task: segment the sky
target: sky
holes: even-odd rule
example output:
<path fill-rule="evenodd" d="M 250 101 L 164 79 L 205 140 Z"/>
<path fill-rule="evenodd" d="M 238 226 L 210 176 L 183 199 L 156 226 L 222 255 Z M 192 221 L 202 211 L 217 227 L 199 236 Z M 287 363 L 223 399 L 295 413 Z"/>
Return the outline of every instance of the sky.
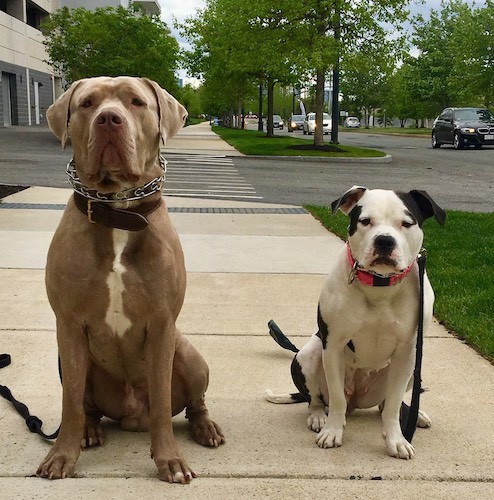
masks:
<path fill-rule="evenodd" d="M 173 20 L 175 19 L 182 23 L 186 17 L 194 16 L 197 10 L 205 7 L 206 0 L 158 0 L 161 6 L 162 12 L 161 18 L 165 21 L 182 48 L 188 48 L 189 46 L 186 40 L 180 37 L 179 33 L 173 26 Z M 412 14 L 422 14 L 426 19 L 431 9 L 440 10 L 441 4 L 441 0 L 425 0 L 422 4 L 411 1 L 410 10 Z M 467 0 L 468 4 L 484 5 L 485 1 L 483 0 Z M 185 72 L 180 71 L 178 76 L 187 80 Z"/>

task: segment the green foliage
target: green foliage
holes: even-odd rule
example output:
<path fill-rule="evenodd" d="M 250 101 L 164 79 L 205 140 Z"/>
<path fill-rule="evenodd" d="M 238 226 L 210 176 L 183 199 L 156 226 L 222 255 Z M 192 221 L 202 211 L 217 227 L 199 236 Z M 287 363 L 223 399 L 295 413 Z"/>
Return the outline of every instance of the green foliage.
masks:
<path fill-rule="evenodd" d="M 268 87 L 268 120 L 273 110 L 269 105 L 272 86 L 275 82 L 285 85 L 294 85 L 301 81 L 308 81 L 318 75 L 315 112 L 321 117 L 323 102 L 324 77 L 341 59 L 343 66 L 355 53 L 382 55 L 381 59 L 386 59 L 390 44 L 385 43 L 385 36 L 388 32 L 383 26 L 383 21 L 396 32 L 409 12 L 405 8 L 409 0 L 345 2 L 341 0 L 286 0 L 282 2 L 237 0 L 207 0 L 205 9 L 199 12 L 197 16 L 187 19 L 181 31 L 192 43 L 194 49 L 184 56 L 188 68 L 204 78 L 209 94 L 214 95 L 214 101 L 238 110 L 249 95 L 255 94 L 255 85 L 262 80 Z M 399 37 L 395 37 L 393 54 L 403 47 Z"/>
<path fill-rule="evenodd" d="M 394 107 L 400 115 L 407 114 L 414 119 L 418 115 L 431 117 L 437 115 L 446 106 L 491 106 L 494 102 L 494 48 L 491 42 L 494 23 L 494 4 L 492 0 L 487 0 L 484 6 L 469 5 L 463 0 L 449 0 L 442 3 L 440 11 L 432 10 L 428 21 L 420 17 L 415 19 L 412 41 L 419 51 L 418 57 L 408 59 L 397 73 L 402 73 L 394 82 Z"/>
<path fill-rule="evenodd" d="M 493 361 L 494 355 L 494 213 L 472 213 L 456 211 L 448 211 L 446 225 L 441 227 L 432 219 L 424 223 L 424 245 L 428 251 L 427 271 L 436 295 L 435 308 L 435 315 L 446 327 L 465 341 L 482 355 Z M 328 229 L 346 240 L 348 218 L 340 212 L 333 216 L 329 207 L 309 206 L 305 207 Z"/>
<path fill-rule="evenodd" d="M 49 62 L 60 76 L 69 84 L 78 79 L 96 76 L 114 76 L 123 75 L 147 77 L 156 81 L 163 87 L 173 93 L 177 90 L 175 74 L 178 58 L 178 43 L 171 35 L 166 25 L 156 17 L 152 17 L 142 14 L 138 8 L 101 8 L 91 11 L 83 8 L 71 9 L 64 7 L 53 13 L 47 21 L 42 24 L 42 31 L 45 37 L 44 43 L 49 57 Z"/>
<path fill-rule="evenodd" d="M 186 85 L 181 88 L 176 96 L 181 103 L 181 104 L 185 106 L 188 112 L 188 123 L 193 118 L 203 113 L 202 102 L 201 95 L 203 91 L 203 87 L 196 88 L 190 85 Z"/>

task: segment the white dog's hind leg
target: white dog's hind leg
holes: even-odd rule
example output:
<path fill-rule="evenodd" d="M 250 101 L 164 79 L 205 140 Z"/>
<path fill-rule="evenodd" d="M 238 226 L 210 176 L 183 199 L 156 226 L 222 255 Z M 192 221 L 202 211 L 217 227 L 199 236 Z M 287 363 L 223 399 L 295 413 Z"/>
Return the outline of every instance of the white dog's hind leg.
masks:
<path fill-rule="evenodd" d="M 308 408 L 310 414 L 307 420 L 308 428 L 318 433 L 326 422 L 326 407 L 328 403 L 328 394 L 324 372 L 322 364 L 322 344 L 321 340 L 318 336 L 313 335 L 297 355 L 292 365 L 292 377 L 299 379 L 299 384 L 303 382 L 310 399 Z"/>

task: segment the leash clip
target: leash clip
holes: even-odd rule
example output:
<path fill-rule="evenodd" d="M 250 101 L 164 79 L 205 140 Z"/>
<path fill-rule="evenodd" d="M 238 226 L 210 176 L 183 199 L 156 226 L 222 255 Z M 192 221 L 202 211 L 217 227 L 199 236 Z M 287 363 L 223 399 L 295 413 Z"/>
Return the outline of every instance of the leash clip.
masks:
<path fill-rule="evenodd" d="M 359 266 L 358 261 L 355 261 L 351 270 L 348 277 L 348 283 L 349 285 L 353 283 L 353 282 L 357 276 L 357 270 Z"/>

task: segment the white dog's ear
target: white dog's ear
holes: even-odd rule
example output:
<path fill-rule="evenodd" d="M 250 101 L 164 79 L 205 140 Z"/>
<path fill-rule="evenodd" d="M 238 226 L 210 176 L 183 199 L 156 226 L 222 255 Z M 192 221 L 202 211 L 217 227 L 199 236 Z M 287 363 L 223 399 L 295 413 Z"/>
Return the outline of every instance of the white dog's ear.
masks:
<path fill-rule="evenodd" d="M 333 214 L 339 209 L 347 215 L 352 209 L 360 199 L 368 188 L 361 186 L 354 186 L 347 191 L 338 199 L 332 202 L 331 206 Z"/>
<path fill-rule="evenodd" d="M 62 148 L 65 148 L 66 143 L 69 136 L 70 106 L 72 96 L 74 91 L 83 80 L 78 80 L 71 85 L 48 109 L 46 114 L 49 127 L 61 142 Z"/>
<path fill-rule="evenodd" d="M 186 108 L 177 101 L 173 96 L 163 89 L 154 81 L 144 78 L 143 80 L 147 82 L 153 89 L 157 98 L 159 109 L 159 120 L 160 134 L 164 146 L 167 140 L 175 135 L 183 126 L 188 115 Z"/>
<path fill-rule="evenodd" d="M 434 217 L 442 225 L 446 222 L 446 212 L 440 207 L 439 207 L 427 192 L 422 190 L 412 190 L 408 193 L 402 193 L 401 198 L 405 204 L 416 217 L 420 226 L 427 218 Z"/>

